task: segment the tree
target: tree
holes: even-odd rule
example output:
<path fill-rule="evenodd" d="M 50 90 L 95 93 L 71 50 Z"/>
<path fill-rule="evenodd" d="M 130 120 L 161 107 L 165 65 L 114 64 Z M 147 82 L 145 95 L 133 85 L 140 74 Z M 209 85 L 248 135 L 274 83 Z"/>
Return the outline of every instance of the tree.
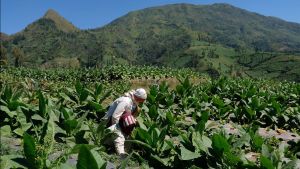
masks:
<path fill-rule="evenodd" d="M 104 39 L 100 39 L 100 41 L 98 42 L 96 42 L 97 51 L 96 56 L 97 54 L 96 59 L 96 66 L 100 66 L 100 68 L 103 64 L 103 60 L 105 53 L 105 49 L 106 43 Z"/>
<path fill-rule="evenodd" d="M 0 66 L 5 65 L 7 65 L 8 61 L 7 60 L 7 51 L 5 47 L 1 44 L 0 53 Z"/>
<path fill-rule="evenodd" d="M 21 49 L 17 47 L 13 47 L 13 48 L 12 52 L 15 59 L 15 66 L 18 67 L 22 66 L 24 57 L 24 54 L 22 50 Z"/>

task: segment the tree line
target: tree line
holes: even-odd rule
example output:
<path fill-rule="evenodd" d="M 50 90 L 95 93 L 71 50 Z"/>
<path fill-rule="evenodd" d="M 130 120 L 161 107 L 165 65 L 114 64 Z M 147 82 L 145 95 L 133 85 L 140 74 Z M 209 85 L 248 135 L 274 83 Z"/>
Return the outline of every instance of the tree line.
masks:
<path fill-rule="evenodd" d="M 15 45 L 12 49 L 12 54 L 14 58 L 14 65 L 15 67 L 19 67 L 23 65 L 24 61 L 25 55 L 22 49 L 16 46 Z M 1 44 L 0 55 L 0 66 L 5 66 L 9 64 L 7 49 Z"/>

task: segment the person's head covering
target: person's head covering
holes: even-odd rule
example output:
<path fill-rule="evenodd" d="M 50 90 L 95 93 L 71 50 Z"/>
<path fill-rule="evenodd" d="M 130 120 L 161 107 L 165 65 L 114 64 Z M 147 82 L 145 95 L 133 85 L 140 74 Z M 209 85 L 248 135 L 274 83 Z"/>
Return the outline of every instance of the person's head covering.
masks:
<path fill-rule="evenodd" d="M 138 88 L 140 89 L 136 89 L 133 94 L 137 97 L 141 99 L 142 99 L 146 100 L 147 96 L 146 90 L 142 88 Z"/>

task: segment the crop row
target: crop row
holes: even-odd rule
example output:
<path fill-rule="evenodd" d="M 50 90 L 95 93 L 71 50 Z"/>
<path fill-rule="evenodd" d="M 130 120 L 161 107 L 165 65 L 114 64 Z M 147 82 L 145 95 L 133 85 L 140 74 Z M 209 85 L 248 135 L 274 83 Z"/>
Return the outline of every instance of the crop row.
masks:
<path fill-rule="evenodd" d="M 129 157 L 118 165 L 123 168 L 131 161 L 137 162 L 138 166 L 160 168 L 293 168 L 299 161 L 300 143 L 295 141 L 283 142 L 275 138 L 268 139 L 258 135 L 258 129 L 262 127 L 272 129 L 283 129 L 299 133 L 300 119 L 300 87 L 299 83 L 283 82 L 274 82 L 262 80 L 240 79 L 231 79 L 224 77 L 206 82 L 194 86 L 188 78 L 179 78 L 180 83 L 174 89 L 170 89 L 167 83 L 163 83 L 150 86 L 147 100 L 142 107 L 142 111 L 138 119 L 140 126 L 135 129 L 128 141 L 132 146 Z M 23 167 L 32 168 L 62 168 L 71 167 L 83 168 L 88 165 L 94 168 L 101 168 L 106 166 L 108 162 L 115 158 L 110 156 L 110 147 L 105 146 L 102 142 L 111 136 L 101 120 L 108 106 L 104 101 L 109 98 L 114 99 L 116 95 L 126 91 L 121 86 L 116 93 L 115 86 L 111 87 L 98 83 L 88 87 L 84 83 L 78 82 L 71 86 L 62 86 L 60 90 L 46 92 L 31 87 L 26 80 L 18 86 L 2 83 L 0 94 L 0 116 L 1 138 L 22 139 L 22 148 L 21 152 L 10 150 L 4 152 L 1 145 L 1 165 L 5 168 Z M 238 127 L 239 134 L 231 135 L 216 125 L 216 121 L 222 124 L 231 123 Z M 70 157 L 75 154 L 79 154 L 75 164 L 70 163 Z M 255 153 L 258 158 L 253 161 L 246 156 L 250 153 Z"/>

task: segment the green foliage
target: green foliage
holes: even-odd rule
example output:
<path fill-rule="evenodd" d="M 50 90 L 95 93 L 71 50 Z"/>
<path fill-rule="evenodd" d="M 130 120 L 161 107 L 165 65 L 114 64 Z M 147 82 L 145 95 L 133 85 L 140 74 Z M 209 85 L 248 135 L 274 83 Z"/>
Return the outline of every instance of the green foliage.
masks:
<path fill-rule="evenodd" d="M 94 156 L 93 155 L 87 147 L 83 145 L 84 146 L 81 146 L 78 157 L 78 161 L 76 165 L 76 166 L 78 169 L 82 169 L 95 168 L 93 169 L 103 168 L 102 166 L 98 166 L 97 162 Z M 101 160 L 102 159 L 97 159 L 97 160 Z"/>
<path fill-rule="evenodd" d="M 29 162 L 30 168 L 38 168 L 39 164 L 36 162 L 38 162 L 37 159 L 37 153 L 36 146 L 34 138 L 26 133 L 25 132 L 23 136 L 24 144 L 24 154 L 28 162 Z"/>
<path fill-rule="evenodd" d="M 286 143 L 274 138 L 265 138 L 259 132 L 258 128 L 283 129 L 299 133 L 299 84 L 294 82 L 261 80 L 222 77 L 218 79 L 211 80 L 187 69 L 176 70 L 167 68 L 161 69 L 154 67 L 135 67 L 128 69 L 124 66 L 113 66 L 98 70 L 36 70 L 24 68 L 6 68 L 0 76 L 0 94 L 1 138 L 21 139 L 23 143 L 23 153 L 4 151 L 1 145 L 1 152 L 4 157 L 3 166 L 12 168 L 23 166 L 31 168 L 68 168 L 73 167 L 84 168 L 88 166 L 95 168 L 103 168 L 110 162 L 119 167 L 144 166 L 159 168 L 190 168 L 194 167 L 205 168 L 282 168 L 286 166 L 295 166 L 297 155 L 299 151 L 299 143 L 293 142 Z M 153 79 L 173 76 L 179 78 L 178 83 L 172 88 L 166 81 L 149 86 L 147 101 L 142 106 L 142 111 L 137 118 L 139 125 L 133 132 L 129 141 L 132 145 L 129 156 L 122 163 L 111 151 L 111 147 L 103 144 L 112 136 L 101 119 L 110 101 L 128 90 L 126 83 L 132 79 Z M 238 130 L 237 134 L 228 133 L 222 124 L 231 124 Z M 247 158 L 247 153 L 256 153 L 258 158 L 253 162 Z M 194 83 L 189 77 L 204 79 L 200 84 Z"/>

